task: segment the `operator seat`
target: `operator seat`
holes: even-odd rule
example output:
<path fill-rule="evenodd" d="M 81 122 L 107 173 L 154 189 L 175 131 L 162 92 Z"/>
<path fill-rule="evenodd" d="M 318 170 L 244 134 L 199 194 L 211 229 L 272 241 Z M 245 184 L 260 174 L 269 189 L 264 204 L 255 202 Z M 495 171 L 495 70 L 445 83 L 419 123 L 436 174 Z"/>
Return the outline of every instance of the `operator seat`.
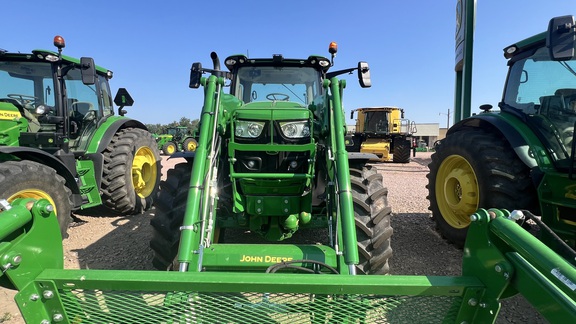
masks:
<path fill-rule="evenodd" d="M 82 130 L 85 119 L 89 111 L 94 110 L 93 104 L 89 102 L 83 102 L 77 101 L 70 104 L 70 117 L 71 131 L 70 136 L 73 140 L 78 137 Z"/>
<path fill-rule="evenodd" d="M 564 103 L 564 107 L 571 112 L 576 112 L 576 111 L 573 110 L 573 106 L 572 102 L 576 100 L 576 89 L 569 88 L 565 88 L 563 89 L 559 89 L 555 91 L 555 95 L 560 96 L 562 96 Z"/>

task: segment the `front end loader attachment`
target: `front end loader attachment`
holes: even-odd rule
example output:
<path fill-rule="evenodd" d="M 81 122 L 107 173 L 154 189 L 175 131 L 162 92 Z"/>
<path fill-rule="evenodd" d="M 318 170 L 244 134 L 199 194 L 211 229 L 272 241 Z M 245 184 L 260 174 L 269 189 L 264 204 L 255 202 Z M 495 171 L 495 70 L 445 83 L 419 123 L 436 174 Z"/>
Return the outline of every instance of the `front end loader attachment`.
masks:
<path fill-rule="evenodd" d="M 510 213 L 504 210 L 480 210 L 474 215 L 465 250 L 462 276 L 343 276 L 327 274 L 260 273 L 129 271 L 125 270 L 64 270 L 61 261 L 62 249 L 56 217 L 46 200 L 19 199 L 10 204 L 4 203 L 0 218 L 0 256 L 2 271 L 0 282 L 4 287 L 19 289 L 16 299 L 25 320 L 30 323 L 248 323 L 487 323 L 495 322 L 500 306 L 500 300 L 521 293 L 552 323 L 576 321 L 576 269 L 509 218 Z M 49 242 L 39 248 L 38 242 Z"/>

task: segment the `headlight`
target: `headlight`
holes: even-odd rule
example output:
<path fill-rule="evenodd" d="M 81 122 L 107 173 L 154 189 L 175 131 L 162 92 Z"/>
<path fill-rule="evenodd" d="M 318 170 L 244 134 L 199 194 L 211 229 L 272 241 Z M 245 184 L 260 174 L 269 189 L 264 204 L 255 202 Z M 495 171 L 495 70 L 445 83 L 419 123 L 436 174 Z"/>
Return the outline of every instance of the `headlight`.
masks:
<path fill-rule="evenodd" d="M 310 127 L 308 121 L 294 121 L 290 122 L 280 122 L 279 124 L 282 132 L 285 137 L 290 138 L 305 138 L 310 136 Z"/>
<path fill-rule="evenodd" d="M 250 121 L 237 121 L 235 128 L 235 136 L 245 138 L 256 138 L 260 136 L 263 130 L 265 124 L 264 122 Z"/>

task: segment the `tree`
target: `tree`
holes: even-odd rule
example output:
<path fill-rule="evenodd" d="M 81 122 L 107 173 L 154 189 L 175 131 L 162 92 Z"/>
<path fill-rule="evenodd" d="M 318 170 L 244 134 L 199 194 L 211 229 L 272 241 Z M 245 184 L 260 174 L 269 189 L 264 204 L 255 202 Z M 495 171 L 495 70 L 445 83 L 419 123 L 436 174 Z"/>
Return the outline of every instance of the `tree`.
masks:
<path fill-rule="evenodd" d="M 199 123 L 199 119 L 190 120 L 189 118 L 185 117 L 181 117 L 179 122 L 175 121 L 171 122 L 172 123 L 161 125 L 163 124 L 145 124 L 145 125 L 151 133 L 159 134 L 163 134 L 167 133 L 167 129 L 170 127 L 186 127 L 189 133 L 191 133 L 198 128 Z"/>

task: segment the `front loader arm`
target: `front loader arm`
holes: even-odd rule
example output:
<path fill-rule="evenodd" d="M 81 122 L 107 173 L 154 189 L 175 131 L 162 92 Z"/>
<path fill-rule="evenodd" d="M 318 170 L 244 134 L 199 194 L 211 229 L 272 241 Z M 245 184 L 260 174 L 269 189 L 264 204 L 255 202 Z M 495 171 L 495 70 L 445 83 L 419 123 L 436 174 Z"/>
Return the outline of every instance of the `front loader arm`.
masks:
<path fill-rule="evenodd" d="M 345 133 L 346 127 L 344 123 L 345 119 L 341 98 L 343 88 L 345 87 L 345 81 L 333 77 L 329 82 L 325 82 L 325 87 L 329 86 L 331 98 L 329 107 L 330 111 L 330 125 L 334 125 L 330 131 L 331 142 L 330 145 L 334 153 L 334 166 L 335 166 L 338 201 L 339 205 L 338 211 L 342 223 L 343 249 L 345 262 L 349 267 L 351 274 L 355 274 L 355 265 L 359 263 L 353 203 L 350 179 L 350 172 L 348 160 L 348 154 L 345 143 Z"/>
<path fill-rule="evenodd" d="M 206 215 L 202 215 L 202 211 L 206 211 L 209 203 L 205 199 L 209 192 L 210 176 L 213 166 L 213 162 L 216 158 L 215 150 L 217 150 L 216 136 L 216 132 L 218 125 L 220 99 L 219 98 L 221 89 L 224 83 L 223 78 L 212 75 L 208 78 L 202 78 L 202 84 L 205 89 L 205 98 L 200 121 L 199 141 L 194 160 L 185 214 L 183 224 L 181 228 L 181 237 L 178 258 L 180 265 L 180 271 L 188 271 L 188 265 L 194 260 L 201 263 L 199 256 L 202 252 L 203 244 L 199 238 L 202 236 L 203 221 Z"/>

